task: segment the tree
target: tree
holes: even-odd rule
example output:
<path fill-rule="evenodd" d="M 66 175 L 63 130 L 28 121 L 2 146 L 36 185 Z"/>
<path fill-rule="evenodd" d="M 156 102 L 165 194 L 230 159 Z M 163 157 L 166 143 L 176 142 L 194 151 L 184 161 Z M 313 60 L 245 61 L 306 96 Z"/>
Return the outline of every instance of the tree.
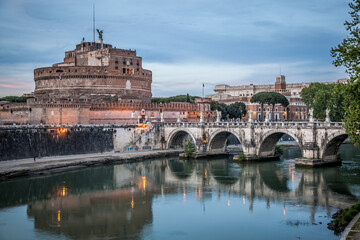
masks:
<path fill-rule="evenodd" d="M 193 103 L 195 102 L 195 98 L 198 98 L 198 96 L 191 96 L 188 94 L 186 95 L 180 95 L 169 97 L 155 97 L 151 99 L 152 102 L 157 103 L 161 103 L 178 102 L 188 102 Z"/>
<path fill-rule="evenodd" d="M 286 97 L 283 95 L 279 93 L 275 92 L 261 92 L 254 94 L 250 101 L 252 103 L 256 103 L 261 104 L 261 119 L 263 119 L 262 115 L 263 109 L 263 105 L 265 104 L 272 105 L 272 112 L 274 112 L 274 108 L 276 104 L 280 104 L 284 107 L 286 107 L 290 104 L 289 103 Z"/>
<path fill-rule="evenodd" d="M 360 145 L 360 19 L 359 15 L 360 7 L 360 0 L 353 0 L 349 5 L 350 9 L 351 9 L 349 13 L 351 17 L 352 21 L 345 21 L 345 25 L 348 35 L 337 47 L 331 49 L 331 54 L 335 59 L 332 63 L 337 67 L 344 66 L 350 78 L 345 86 L 336 93 L 340 94 L 344 94 L 344 102 L 346 113 L 343 120 L 346 131 L 354 145 Z"/>
<path fill-rule="evenodd" d="M 185 144 L 184 148 L 184 152 L 187 158 L 191 157 L 195 151 L 195 147 L 191 141 L 189 141 Z"/>
<path fill-rule="evenodd" d="M 214 110 L 220 111 L 222 115 L 222 119 L 226 119 L 227 117 L 228 112 L 227 112 L 226 108 L 226 104 L 217 102 L 218 101 L 211 101 L 211 111 L 216 111 Z"/>
<path fill-rule="evenodd" d="M 225 108 L 227 113 L 230 119 L 231 118 L 240 118 L 240 119 L 244 116 L 245 116 L 247 112 L 245 103 L 240 102 L 236 102 L 226 106 Z"/>
<path fill-rule="evenodd" d="M 186 98 L 186 102 L 189 102 L 190 104 L 190 97 L 188 93 L 187 92 Z"/>
<path fill-rule="evenodd" d="M 276 104 L 281 104 L 285 109 L 289 104 L 289 102 L 287 98 L 283 95 L 277 92 L 269 92 L 269 98 L 267 102 L 267 104 L 272 105 L 272 112 L 273 114 L 274 110 Z"/>
<path fill-rule="evenodd" d="M 307 87 L 302 89 L 301 94 L 302 99 L 306 105 L 309 111 L 310 108 L 314 109 L 314 117 L 320 119 L 325 119 L 326 115 L 326 109 L 330 109 L 330 119 L 333 121 L 342 121 L 344 114 L 343 94 L 336 94 L 343 88 L 344 84 L 334 84 L 312 83 Z"/>

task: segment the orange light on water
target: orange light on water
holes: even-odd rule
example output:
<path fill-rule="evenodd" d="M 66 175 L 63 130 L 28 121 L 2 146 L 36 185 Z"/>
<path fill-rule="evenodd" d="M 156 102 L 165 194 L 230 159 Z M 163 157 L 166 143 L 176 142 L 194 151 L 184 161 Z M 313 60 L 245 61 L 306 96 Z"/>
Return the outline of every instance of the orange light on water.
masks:
<path fill-rule="evenodd" d="M 144 175 L 142 178 L 143 189 L 145 192 L 146 188 L 146 178 Z"/>
<path fill-rule="evenodd" d="M 57 215 L 57 221 L 60 222 L 61 220 L 61 212 L 62 211 L 58 210 Z"/>

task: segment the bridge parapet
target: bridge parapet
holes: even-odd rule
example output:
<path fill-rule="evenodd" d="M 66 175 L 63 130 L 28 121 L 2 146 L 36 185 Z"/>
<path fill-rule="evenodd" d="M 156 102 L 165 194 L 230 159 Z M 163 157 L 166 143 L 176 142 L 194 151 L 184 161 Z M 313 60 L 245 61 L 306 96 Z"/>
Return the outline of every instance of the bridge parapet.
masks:
<path fill-rule="evenodd" d="M 190 128 L 197 127 L 218 127 L 247 128 L 251 127 L 256 128 L 310 128 L 342 128 L 342 122 L 313 122 L 315 123 L 307 122 L 251 122 L 253 123 L 245 122 L 210 122 L 206 123 L 180 122 L 175 123 L 164 123 L 164 127 L 192 127 Z"/>

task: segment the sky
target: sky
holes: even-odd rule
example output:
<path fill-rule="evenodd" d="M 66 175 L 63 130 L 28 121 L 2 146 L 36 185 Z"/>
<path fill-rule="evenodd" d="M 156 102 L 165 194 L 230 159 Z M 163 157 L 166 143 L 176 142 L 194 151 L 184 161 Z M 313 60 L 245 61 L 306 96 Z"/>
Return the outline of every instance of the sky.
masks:
<path fill-rule="evenodd" d="M 344 25 L 345 20 L 349 20 L 348 9 L 349 1 L 335 0 L 198 0 L 139 0 L 135 1 L 113 0 L 92 1 L 48 0 L 0 0 L 0 97 L 11 95 L 20 95 L 34 91 L 33 70 L 40 67 L 47 67 L 63 61 L 65 51 L 73 50 L 85 36 L 85 41 L 92 41 L 93 35 L 92 26 L 93 4 L 96 10 L 96 28 L 102 29 L 104 42 L 123 49 L 135 49 L 143 59 L 143 68 L 153 71 L 152 93 L 154 97 L 163 97 L 184 94 L 201 96 L 203 82 L 205 86 L 205 95 L 212 94 L 215 85 L 220 84 L 234 85 L 255 84 L 274 84 L 276 75 L 282 74 L 286 76 L 287 83 L 336 81 L 347 76 L 344 68 L 333 67 L 330 49 L 340 43 L 347 35 Z"/>

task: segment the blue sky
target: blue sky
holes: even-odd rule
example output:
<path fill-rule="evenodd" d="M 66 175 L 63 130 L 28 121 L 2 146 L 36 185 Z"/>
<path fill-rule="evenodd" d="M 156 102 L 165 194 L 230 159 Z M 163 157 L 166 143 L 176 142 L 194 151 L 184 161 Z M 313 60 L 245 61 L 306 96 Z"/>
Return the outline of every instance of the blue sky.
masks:
<path fill-rule="evenodd" d="M 168 96 L 182 94 L 201 95 L 201 85 L 205 82 L 205 94 L 211 94 L 216 84 L 240 85 L 245 84 L 272 84 L 280 71 L 285 75 L 288 83 L 296 82 L 333 81 L 347 76 L 343 68 L 335 68 L 332 64 L 330 49 L 340 43 L 347 35 L 343 23 L 348 17 L 348 1 L 336 0 L 221 0 L 176 0 L 142 0 L 134 1 L 112 0 L 95 1 L 9 0 L 0 0 L 0 96 L 17 95 L 34 90 L 33 73 L 34 68 L 50 66 L 63 60 L 64 52 L 73 49 L 84 36 L 86 41 L 92 41 L 92 4 L 96 6 L 96 28 L 104 29 L 104 42 L 120 48 L 137 50 L 137 54 L 143 58 L 143 67 L 153 71 L 153 81 L 152 88 L 153 96 Z"/>

